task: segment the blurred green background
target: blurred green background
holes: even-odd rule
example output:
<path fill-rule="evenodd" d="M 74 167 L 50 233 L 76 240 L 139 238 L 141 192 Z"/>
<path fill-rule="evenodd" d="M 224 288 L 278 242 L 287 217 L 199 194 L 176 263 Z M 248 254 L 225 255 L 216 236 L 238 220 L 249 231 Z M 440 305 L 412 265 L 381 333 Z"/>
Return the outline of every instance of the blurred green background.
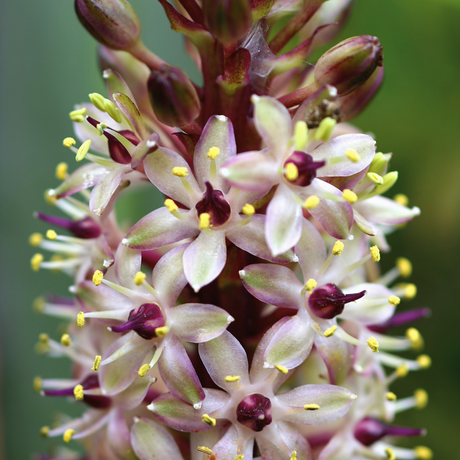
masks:
<path fill-rule="evenodd" d="M 429 392 L 430 404 L 425 410 L 408 412 L 398 417 L 397 423 L 428 428 L 428 436 L 413 443 L 432 447 L 436 459 L 458 459 L 460 358 L 457 325 L 460 318 L 457 290 L 459 285 L 460 181 L 459 135 L 460 131 L 460 0 L 357 0 L 355 9 L 339 40 L 353 35 L 370 34 L 378 36 L 384 48 L 386 77 L 383 87 L 371 105 L 355 122 L 361 129 L 375 133 L 379 150 L 394 153 L 391 168 L 400 172 L 400 180 L 390 193 L 407 193 L 412 204 L 422 208 L 422 215 L 404 229 L 389 238 L 393 251 L 383 257 L 382 267 L 391 267 L 396 257 L 402 255 L 412 260 L 415 268 L 411 281 L 418 285 L 418 296 L 408 306 L 429 306 L 434 314 L 417 325 L 426 339 L 426 351 L 434 359 L 430 371 L 413 373 L 395 387 L 395 392 L 404 397 L 420 386 Z M 68 402 L 42 398 L 32 390 L 33 376 L 62 377 L 69 374 L 69 362 L 36 355 L 33 350 L 38 334 L 45 331 L 55 338 L 59 338 L 59 322 L 35 314 L 31 309 L 32 299 L 45 292 L 66 293 L 68 282 L 65 276 L 44 271 L 32 273 L 28 262 L 34 251 L 26 242 L 33 231 L 46 231 L 47 226 L 33 219 L 33 211 L 51 212 L 43 200 L 43 190 L 57 185 L 53 170 L 59 161 L 68 161 L 72 166 L 72 157 L 62 145 L 62 138 L 73 134 L 68 114 L 75 103 L 86 101 L 89 92 L 104 92 L 96 62 L 95 44 L 75 18 L 72 0 L 46 0 L 22 2 L 8 0 L 2 4 L 0 39 L 1 182 L 1 209 L 0 408 L 0 457 L 10 460 L 29 459 L 33 451 L 45 451 L 50 442 L 39 438 L 38 429 L 51 421 L 57 411 L 73 412 Z M 181 37 L 171 32 L 161 7 L 154 1 L 131 0 L 142 21 L 144 42 L 163 58 L 198 75 L 182 47 Z M 149 210 L 154 203 L 143 203 Z"/>

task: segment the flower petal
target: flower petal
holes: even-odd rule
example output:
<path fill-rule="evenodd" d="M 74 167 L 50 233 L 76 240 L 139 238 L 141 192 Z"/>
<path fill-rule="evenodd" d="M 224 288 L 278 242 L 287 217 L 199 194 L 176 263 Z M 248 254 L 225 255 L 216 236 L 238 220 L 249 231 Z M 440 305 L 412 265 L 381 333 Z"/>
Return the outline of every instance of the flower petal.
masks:
<path fill-rule="evenodd" d="M 114 263 L 114 256 L 104 236 L 100 235 L 96 240 L 91 252 L 91 258 L 92 268 L 101 270 L 105 273 L 110 266 Z"/>
<path fill-rule="evenodd" d="M 123 460 L 136 460 L 137 458 L 131 446 L 130 433 L 124 415 L 124 411 L 120 409 L 116 409 L 111 411 L 109 420 L 107 426 L 107 437 L 109 444 L 116 454 Z"/>
<path fill-rule="evenodd" d="M 99 311 L 120 309 L 121 310 L 128 310 L 131 303 L 131 299 L 109 287 L 103 284 L 96 287 L 92 281 L 87 280 L 78 285 L 75 293 L 79 302 L 89 311 Z"/>
<path fill-rule="evenodd" d="M 147 393 L 149 388 L 154 381 L 148 376 L 143 377 L 137 376 L 129 387 L 123 391 L 116 395 L 116 404 L 126 410 L 130 410 L 134 409 L 140 405 L 144 399 Z"/>
<path fill-rule="evenodd" d="M 252 460 L 253 444 L 254 439 L 251 435 L 245 444 L 241 445 L 240 444 L 243 440 L 239 438 L 239 434 L 235 425 L 231 425 L 229 429 L 216 445 L 212 447 L 212 450 L 217 459 L 222 460 L 234 460 L 238 455 L 242 454 L 245 460 Z M 241 447 L 241 451 L 237 449 Z"/>
<path fill-rule="evenodd" d="M 110 199 L 116 191 L 127 171 L 127 167 L 114 167 L 94 188 L 90 196 L 89 205 L 91 211 L 98 215 L 102 214 L 109 203 Z"/>
<path fill-rule="evenodd" d="M 129 121 L 134 129 L 135 132 L 139 137 L 141 139 L 148 136 L 148 132 L 145 127 L 138 108 L 128 95 L 124 94 L 120 92 L 116 92 L 111 95 L 114 101 L 120 110 L 126 117 Z"/>
<path fill-rule="evenodd" d="M 409 208 L 399 204 L 392 200 L 381 196 L 376 196 L 372 198 L 358 202 L 355 206 L 365 219 L 377 223 L 387 225 L 396 225 L 410 221 L 412 218 L 420 214 L 420 209 L 417 207 Z"/>
<path fill-rule="evenodd" d="M 356 224 L 362 232 L 370 236 L 374 236 L 378 234 L 379 232 L 378 228 L 377 227 L 373 225 L 362 216 L 355 207 L 354 207 L 353 211 Z"/>
<path fill-rule="evenodd" d="M 136 274 L 141 268 L 141 261 L 142 257 L 140 251 L 132 249 L 124 245 L 120 244 L 117 249 L 115 265 L 115 275 L 119 284 L 123 286 L 134 290 L 138 289 L 134 282 L 134 278 Z"/>

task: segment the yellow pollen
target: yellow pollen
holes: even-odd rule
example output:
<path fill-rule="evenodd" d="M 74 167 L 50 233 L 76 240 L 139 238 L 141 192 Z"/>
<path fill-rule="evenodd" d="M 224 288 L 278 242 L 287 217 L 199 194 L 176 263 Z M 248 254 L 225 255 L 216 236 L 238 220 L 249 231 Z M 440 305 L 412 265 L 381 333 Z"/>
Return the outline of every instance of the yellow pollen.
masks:
<path fill-rule="evenodd" d="M 67 177 L 68 167 L 67 163 L 63 162 L 60 162 L 56 167 L 55 174 L 58 180 L 63 180 Z"/>
<path fill-rule="evenodd" d="M 344 248 L 344 246 L 343 242 L 339 241 L 336 241 L 332 249 L 332 254 L 335 256 L 340 256 Z"/>
<path fill-rule="evenodd" d="M 406 332 L 406 336 L 413 344 L 419 342 L 422 338 L 420 332 L 415 328 L 408 328 Z"/>
<path fill-rule="evenodd" d="M 285 173 L 286 177 L 289 181 L 293 181 L 297 179 L 299 175 L 297 166 L 293 163 L 287 163 L 285 167 Z"/>
<path fill-rule="evenodd" d="M 91 370 L 96 371 L 99 369 L 101 362 L 102 359 L 100 355 L 96 355 Z"/>
<path fill-rule="evenodd" d="M 376 185 L 383 185 L 384 183 L 384 179 L 378 174 L 373 172 L 369 172 L 368 174 L 367 172 L 367 177 Z"/>
<path fill-rule="evenodd" d="M 367 341 L 368 346 L 370 347 L 372 352 L 374 352 L 374 353 L 379 351 L 379 344 L 375 337 L 371 336 Z"/>
<path fill-rule="evenodd" d="M 401 300 L 400 299 L 399 297 L 393 295 L 388 298 L 388 301 L 391 305 L 395 306 L 399 305 Z"/>
<path fill-rule="evenodd" d="M 356 193 L 349 189 L 345 189 L 342 193 L 342 197 L 348 202 L 351 204 L 355 203 L 358 199 L 358 197 L 356 194 Z"/>
<path fill-rule="evenodd" d="M 105 98 L 101 95 L 98 93 L 90 93 L 89 96 L 89 98 L 93 105 L 98 109 L 103 112 L 107 111 L 106 110 L 104 104 Z"/>
<path fill-rule="evenodd" d="M 49 341 L 49 337 L 46 333 L 43 333 L 39 334 L 39 341 L 43 344 L 47 345 Z"/>
<path fill-rule="evenodd" d="M 40 244 L 43 240 L 43 235 L 39 233 L 33 233 L 29 238 L 29 244 L 32 246 L 36 247 L 40 245 Z"/>
<path fill-rule="evenodd" d="M 333 336 L 336 330 L 337 330 L 337 326 L 333 325 L 335 326 L 332 326 L 325 331 L 324 334 L 325 337 L 329 337 Z"/>
<path fill-rule="evenodd" d="M 397 267 L 402 277 L 409 277 L 412 273 L 412 265 L 410 261 L 406 258 L 401 257 L 397 259 L 396 264 Z"/>
<path fill-rule="evenodd" d="M 71 344 L 71 338 L 69 334 L 63 334 L 60 341 L 63 346 L 69 347 Z"/>
<path fill-rule="evenodd" d="M 247 203 L 243 206 L 242 211 L 242 213 L 247 216 L 251 216 L 255 213 L 255 209 L 254 206 L 248 203 Z"/>
<path fill-rule="evenodd" d="M 84 399 L 83 386 L 80 384 L 75 386 L 73 392 L 76 400 L 80 400 L 80 401 Z"/>
<path fill-rule="evenodd" d="M 76 140 L 71 137 L 68 137 L 63 140 L 63 145 L 66 147 L 70 148 L 71 146 L 76 144 Z"/>
<path fill-rule="evenodd" d="M 239 380 L 240 380 L 241 377 L 239 375 L 231 376 L 229 375 L 225 377 L 225 381 L 231 383 L 231 382 L 235 382 Z"/>
<path fill-rule="evenodd" d="M 213 451 L 209 448 L 205 446 L 198 446 L 197 449 L 198 451 L 208 455 L 212 455 L 213 453 Z"/>
<path fill-rule="evenodd" d="M 40 264 L 43 262 L 44 258 L 42 254 L 38 253 L 31 258 L 31 267 L 33 271 L 38 271 L 40 267 Z"/>
<path fill-rule="evenodd" d="M 396 459 L 395 455 L 393 451 L 390 447 L 389 447 L 385 449 L 385 452 L 387 456 L 388 460 L 394 460 Z"/>
<path fill-rule="evenodd" d="M 321 407 L 317 404 L 314 403 L 310 404 L 305 404 L 304 407 L 305 410 L 319 410 L 320 408 Z"/>
<path fill-rule="evenodd" d="M 135 275 L 134 280 L 134 284 L 136 284 L 138 286 L 142 285 L 144 281 L 146 278 L 146 274 L 140 271 L 138 271 Z"/>
<path fill-rule="evenodd" d="M 175 202 L 171 199 L 166 199 L 164 203 L 164 204 L 167 208 L 170 213 L 172 213 L 178 210 L 179 209 Z"/>
<path fill-rule="evenodd" d="M 414 406 L 418 409 L 422 409 L 425 408 L 428 403 L 428 394 L 425 390 L 421 389 L 418 389 L 414 392 L 414 396 L 416 400 L 416 405 Z"/>
<path fill-rule="evenodd" d="M 370 247 L 370 251 L 372 258 L 374 262 L 379 262 L 380 260 L 380 251 L 378 247 L 379 246 L 373 245 L 375 246 Z"/>
<path fill-rule="evenodd" d="M 46 232 L 46 236 L 48 239 L 53 241 L 54 240 L 57 238 L 57 233 L 53 230 L 51 229 Z"/>
<path fill-rule="evenodd" d="M 417 459 L 426 460 L 431 460 L 433 456 L 432 450 L 427 447 L 423 446 L 416 446 L 414 450 L 417 457 Z"/>
<path fill-rule="evenodd" d="M 91 144 L 91 140 L 86 140 L 80 147 L 78 150 L 75 158 L 77 162 L 79 162 L 83 160 L 88 152 L 90 148 Z"/>
<path fill-rule="evenodd" d="M 387 392 L 386 395 L 386 399 L 389 401 L 396 401 L 397 397 L 395 394 L 396 393 L 391 392 Z"/>
<path fill-rule="evenodd" d="M 404 292 L 405 298 L 409 299 L 409 300 L 414 298 L 416 296 L 417 292 L 417 288 L 415 284 L 410 283 L 405 286 L 405 290 Z"/>
<path fill-rule="evenodd" d="M 336 124 L 336 120 L 333 119 L 329 117 L 325 117 L 321 122 L 315 133 L 315 138 L 320 141 L 327 142 L 328 142 L 332 133 L 332 131 Z"/>
<path fill-rule="evenodd" d="M 283 374 L 287 374 L 288 373 L 288 369 L 285 367 L 281 365 L 276 364 L 276 365 L 273 366 L 279 371 L 279 372 Z"/>
<path fill-rule="evenodd" d="M 174 167 L 172 170 L 172 174 L 178 177 L 187 177 L 188 175 L 188 169 L 185 167 Z"/>
<path fill-rule="evenodd" d="M 348 148 L 345 153 L 348 159 L 354 163 L 360 162 L 361 158 L 359 154 L 356 150 L 352 148 Z"/>
<path fill-rule="evenodd" d="M 298 150 L 304 150 L 308 142 L 308 129 L 307 125 L 305 121 L 298 121 L 295 125 L 294 129 L 295 149 Z"/>
<path fill-rule="evenodd" d="M 141 377 L 145 377 L 145 376 L 151 368 L 149 364 L 145 364 L 141 366 L 138 372 L 138 375 Z"/>
<path fill-rule="evenodd" d="M 399 378 L 403 378 L 403 377 L 407 376 L 407 375 L 409 371 L 407 365 L 404 364 L 400 366 L 396 369 L 396 374 Z"/>
<path fill-rule="evenodd" d="M 320 201 L 319 197 L 315 195 L 310 195 L 305 201 L 303 205 L 304 208 L 308 210 L 312 210 L 316 208 L 319 205 Z"/>
<path fill-rule="evenodd" d="M 163 326 L 155 329 L 155 331 L 154 331 L 157 337 L 163 337 L 168 333 L 170 329 L 169 326 Z"/>
<path fill-rule="evenodd" d="M 207 157 L 211 159 L 211 160 L 215 160 L 218 155 L 220 154 L 220 150 L 219 148 L 214 146 L 215 147 L 211 147 L 207 153 Z"/>
<path fill-rule="evenodd" d="M 42 381 L 41 377 L 38 376 L 34 378 L 33 383 L 33 387 L 36 392 L 40 392 L 41 391 L 41 387 Z"/>
<path fill-rule="evenodd" d="M 244 455 L 242 454 L 238 455 L 237 455 L 234 460 L 242 460 L 244 459 Z"/>
<path fill-rule="evenodd" d="M 45 438 L 48 437 L 48 432 L 49 434 L 50 428 L 47 426 L 43 426 L 40 430 L 40 435 Z"/>
<path fill-rule="evenodd" d="M 74 434 L 75 433 L 73 429 L 69 429 L 64 432 L 63 437 L 64 442 L 69 443 L 72 438 Z"/>
<path fill-rule="evenodd" d="M 104 275 L 102 271 L 98 270 L 96 270 L 93 275 L 92 280 L 95 286 L 99 286 L 101 283 L 104 277 Z"/>
<path fill-rule="evenodd" d="M 34 300 L 32 305 L 35 312 L 40 313 L 42 313 L 44 309 L 45 304 L 45 300 L 41 297 L 39 297 Z"/>
<path fill-rule="evenodd" d="M 79 327 L 83 327 L 85 323 L 84 311 L 80 311 L 77 316 L 77 326 Z"/>
<path fill-rule="evenodd" d="M 403 206 L 407 206 L 409 204 L 409 200 L 407 196 L 404 194 L 398 194 L 394 196 L 394 201 L 399 204 Z"/>
<path fill-rule="evenodd" d="M 85 117 L 84 116 L 86 112 L 86 108 L 84 106 L 83 108 L 71 111 L 69 114 L 70 119 L 75 122 L 81 123 L 81 122 L 85 121 Z"/>
<path fill-rule="evenodd" d="M 425 355 L 422 355 L 418 356 L 416 360 L 419 365 L 422 369 L 426 369 L 430 367 L 431 365 L 431 358 L 427 355 L 423 354 Z"/>
<path fill-rule="evenodd" d="M 311 279 L 308 279 L 306 284 L 305 285 L 304 289 L 307 291 L 312 291 L 317 286 L 317 282 L 315 279 L 309 278 Z"/>
<path fill-rule="evenodd" d="M 199 228 L 202 230 L 208 229 L 210 226 L 210 214 L 208 213 L 201 213 L 199 217 Z"/>
<path fill-rule="evenodd" d="M 117 107 L 113 102 L 108 99 L 104 99 L 104 107 L 106 111 L 112 119 L 118 123 L 122 123 L 122 118 L 120 112 Z"/>
<path fill-rule="evenodd" d="M 297 460 L 297 453 L 294 449 L 294 451 L 292 451 L 290 460 Z"/>
<path fill-rule="evenodd" d="M 211 426 L 215 427 L 216 425 L 216 419 L 212 417 L 211 417 L 207 414 L 203 414 L 202 419 L 203 422 L 206 423 Z"/>

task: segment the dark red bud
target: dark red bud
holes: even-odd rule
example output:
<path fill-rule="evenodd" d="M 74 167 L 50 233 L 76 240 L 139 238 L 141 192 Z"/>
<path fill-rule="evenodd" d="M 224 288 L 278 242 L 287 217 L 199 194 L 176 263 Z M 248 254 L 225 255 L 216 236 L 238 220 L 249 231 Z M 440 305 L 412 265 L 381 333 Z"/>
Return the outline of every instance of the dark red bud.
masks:
<path fill-rule="evenodd" d="M 246 397 L 238 404 L 236 414 L 237 412 L 237 421 L 241 424 L 251 429 L 252 431 L 259 432 L 263 430 L 265 426 L 269 425 L 272 421 L 271 408 L 271 400 L 260 394 L 253 394 Z"/>

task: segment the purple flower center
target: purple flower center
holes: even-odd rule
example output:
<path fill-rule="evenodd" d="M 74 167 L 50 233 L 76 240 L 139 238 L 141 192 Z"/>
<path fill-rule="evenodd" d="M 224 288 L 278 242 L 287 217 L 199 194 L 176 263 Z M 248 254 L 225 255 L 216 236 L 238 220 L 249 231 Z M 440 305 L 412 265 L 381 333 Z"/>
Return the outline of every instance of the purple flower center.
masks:
<path fill-rule="evenodd" d="M 256 432 L 259 432 L 263 430 L 265 426 L 269 425 L 272 421 L 271 408 L 271 400 L 260 394 L 253 394 L 246 397 L 238 404 L 236 412 L 238 422 Z"/>
<path fill-rule="evenodd" d="M 366 291 L 362 291 L 358 293 L 350 294 L 345 294 L 334 284 L 330 283 L 314 289 L 308 299 L 308 305 L 313 314 L 323 319 L 331 319 L 341 314 L 343 311 L 345 304 L 360 299 L 365 295 Z"/>
<path fill-rule="evenodd" d="M 196 208 L 198 215 L 205 213 L 210 214 L 210 222 L 213 227 L 218 227 L 227 222 L 231 214 L 231 208 L 229 203 L 224 197 L 223 193 L 218 190 L 214 190 L 210 182 L 205 182 L 206 190 L 203 195 L 203 199 L 196 204 Z"/>
<path fill-rule="evenodd" d="M 324 161 L 314 161 L 311 155 L 300 151 L 296 151 L 288 157 L 283 166 L 285 169 L 288 162 L 293 164 L 297 167 L 298 173 L 298 178 L 289 180 L 285 175 L 286 179 L 291 183 L 295 185 L 304 187 L 310 185 L 313 180 L 316 176 L 316 170 L 325 165 L 327 163 Z"/>
<path fill-rule="evenodd" d="M 133 330 L 141 337 L 147 340 L 157 337 L 156 328 L 165 326 L 165 320 L 160 307 L 154 303 L 146 303 L 135 309 L 131 310 L 127 322 L 119 326 L 113 327 L 110 329 L 114 332 L 124 332 Z"/>

